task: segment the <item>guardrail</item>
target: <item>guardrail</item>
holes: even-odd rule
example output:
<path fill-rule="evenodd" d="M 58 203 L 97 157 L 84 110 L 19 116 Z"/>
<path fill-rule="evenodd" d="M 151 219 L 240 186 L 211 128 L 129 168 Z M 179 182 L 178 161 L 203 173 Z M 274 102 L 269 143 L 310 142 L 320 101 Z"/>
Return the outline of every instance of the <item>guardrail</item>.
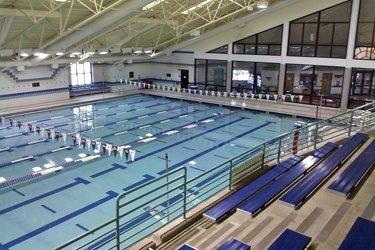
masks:
<path fill-rule="evenodd" d="M 294 130 L 267 141 L 217 166 L 202 174 L 187 180 L 187 171 L 185 167 L 179 168 L 149 182 L 119 195 L 115 207 L 116 217 L 105 223 L 54 249 L 101 249 L 126 249 L 145 237 L 150 235 L 170 222 L 178 218 L 186 219 L 186 212 L 225 189 L 232 189 L 234 185 L 265 165 L 273 165 L 294 154 L 298 154 L 310 149 L 315 149 L 319 143 L 346 138 L 359 131 L 364 131 L 375 127 L 375 102 L 363 106 L 314 123 L 297 122 Z"/>

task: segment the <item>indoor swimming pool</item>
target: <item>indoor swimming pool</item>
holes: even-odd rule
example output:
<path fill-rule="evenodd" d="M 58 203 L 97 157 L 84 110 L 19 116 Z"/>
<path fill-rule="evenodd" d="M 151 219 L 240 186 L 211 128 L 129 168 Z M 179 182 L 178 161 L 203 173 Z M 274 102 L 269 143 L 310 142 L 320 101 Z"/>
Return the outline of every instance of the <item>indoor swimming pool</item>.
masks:
<path fill-rule="evenodd" d="M 165 174 L 167 165 L 169 171 L 186 166 L 188 180 L 272 138 L 294 129 L 294 124 L 302 118 L 271 114 L 215 105 L 142 95 L 137 95 L 79 106 L 62 108 L 6 117 L 0 127 L 0 249 L 51 249 L 107 221 L 115 216 L 115 202 L 117 195 Z"/>

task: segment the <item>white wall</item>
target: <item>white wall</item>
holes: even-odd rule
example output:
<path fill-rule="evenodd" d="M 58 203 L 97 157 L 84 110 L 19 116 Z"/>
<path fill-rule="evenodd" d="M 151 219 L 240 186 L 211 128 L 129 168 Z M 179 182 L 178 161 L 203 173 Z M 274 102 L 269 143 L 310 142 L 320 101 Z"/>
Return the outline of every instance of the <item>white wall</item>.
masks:
<path fill-rule="evenodd" d="M 13 96 L 10 98 L 0 98 L 0 109 L 4 109 L 24 105 L 31 105 L 46 102 L 68 99 L 69 97 L 69 92 L 67 88 L 65 91 L 57 91 L 57 89 L 69 87 L 69 70 L 65 68 L 54 69 L 49 66 L 37 66 L 39 67 L 27 68 L 23 71 L 17 71 L 17 69 L 11 69 L 4 73 L 0 74 L 0 95 L 17 94 L 17 96 Z M 36 95 L 32 92 L 46 90 L 46 93 L 40 93 Z M 32 83 L 39 83 L 39 87 L 33 87 Z"/>

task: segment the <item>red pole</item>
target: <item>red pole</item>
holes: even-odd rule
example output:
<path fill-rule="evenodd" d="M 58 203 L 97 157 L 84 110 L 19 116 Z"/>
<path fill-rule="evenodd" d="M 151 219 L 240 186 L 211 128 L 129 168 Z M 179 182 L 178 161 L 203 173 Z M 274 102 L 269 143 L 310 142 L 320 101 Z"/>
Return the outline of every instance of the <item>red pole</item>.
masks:
<path fill-rule="evenodd" d="M 298 148 L 298 143 L 299 131 L 295 131 L 294 133 L 293 148 L 293 154 L 294 156 L 297 152 Z"/>

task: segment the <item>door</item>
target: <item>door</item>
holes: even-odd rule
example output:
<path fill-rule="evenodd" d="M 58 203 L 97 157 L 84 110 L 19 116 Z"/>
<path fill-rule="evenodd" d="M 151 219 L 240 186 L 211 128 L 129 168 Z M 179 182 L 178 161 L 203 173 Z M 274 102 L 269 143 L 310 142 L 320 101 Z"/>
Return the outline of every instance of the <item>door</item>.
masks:
<path fill-rule="evenodd" d="M 332 73 L 323 73 L 322 85 L 321 89 L 322 88 L 321 94 L 323 94 L 325 96 L 329 96 L 330 94 L 331 85 L 332 79 Z"/>
<path fill-rule="evenodd" d="M 180 74 L 181 74 L 181 78 L 180 80 L 181 84 L 181 88 L 183 88 L 187 89 L 189 84 L 189 70 L 181 69 Z"/>
<path fill-rule="evenodd" d="M 294 73 L 287 73 L 286 75 L 285 88 L 284 93 L 293 93 L 293 89 L 294 77 Z"/>
<path fill-rule="evenodd" d="M 372 80 L 373 78 L 373 72 L 362 72 L 359 71 L 355 72 L 355 78 L 352 84 L 351 94 L 354 95 L 371 95 L 372 93 L 372 89 L 374 88 Z"/>

